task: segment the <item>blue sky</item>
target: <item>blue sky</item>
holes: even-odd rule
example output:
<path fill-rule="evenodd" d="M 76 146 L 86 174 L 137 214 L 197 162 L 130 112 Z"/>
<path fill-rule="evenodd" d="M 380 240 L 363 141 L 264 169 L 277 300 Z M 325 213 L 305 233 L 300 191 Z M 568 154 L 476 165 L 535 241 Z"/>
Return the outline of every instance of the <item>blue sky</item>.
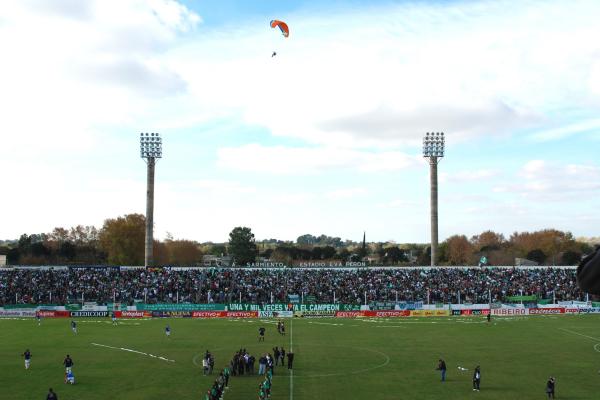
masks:
<path fill-rule="evenodd" d="M 366 229 L 368 240 L 427 243 L 429 236 L 428 167 L 421 155 L 422 136 L 428 131 L 444 131 L 447 136 L 446 156 L 440 164 L 440 238 L 457 233 L 473 235 L 489 229 L 504 233 L 549 228 L 567 230 L 578 236 L 597 236 L 600 219 L 600 151 L 600 50 L 599 3 L 594 1 L 386 1 L 382 2 L 103 0 L 82 2 L 61 0 L 51 2 L 14 0 L 0 8 L 0 42 L 4 54 L 0 69 L 0 135 L 3 148 L 0 167 L 4 171 L 0 238 L 14 238 L 25 232 L 50 232 L 54 227 L 87 224 L 100 226 L 105 218 L 145 210 L 145 168 L 138 156 L 138 132 L 159 131 L 164 139 L 164 157 L 157 166 L 155 223 L 157 235 L 206 241 L 226 241 L 229 230 L 238 225 L 250 226 L 259 238 L 293 239 L 305 233 L 326 234 L 359 241 Z M 288 22 L 291 36 L 286 39 L 267 24 L 274 18 Z"/>

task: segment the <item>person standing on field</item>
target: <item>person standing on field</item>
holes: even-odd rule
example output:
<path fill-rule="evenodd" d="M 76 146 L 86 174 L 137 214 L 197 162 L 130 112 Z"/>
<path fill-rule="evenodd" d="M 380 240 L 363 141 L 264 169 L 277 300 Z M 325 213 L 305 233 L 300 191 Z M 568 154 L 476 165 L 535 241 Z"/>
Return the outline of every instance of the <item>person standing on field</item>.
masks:
<path fill-rule="evenodd" d="M 438 363 L 438 367 L 436 369 L 440 371 L 441 373 L 441 381 L 444 382 L 445 382 L 446 374 L 446 364 L 444 360 L 443 359 L 439 359 Z"/>
<path fill-rule="evenodd" d="M 52 388 L 49 388 L 49 392 L 48 392 L 46 400 L 58 400 L 58 397 L 56 393 L 54 392 Z"/>
<path fill-rule="evenodd" d="M 63 360 L 63 364 L 65 367 L 65 372 L 68 373 L 72 370 L 72 366 L 74 365 L 73 361 L 70 356 L 70 355 L 67 354 L 67 355 L 64 361 Z"/>
<path fill-rule="evenodd" d="M 274 347 L 273 350 L 274 361 L 274 365 L 277 366 L 280 358 L 280 352 L 278 348 L 279 347 Z"/>
<path fill-rule="evenodd" d="M 555 381 L 554 377 L 550 377 L 548 381 L 547 382 L 546 389 L 546 393 L 548 397 L 548 399 L 554 399 L 555 397 Z"/>
<path fill-rule="evenodd" d="M 479 365 L 475 368 L 473 376 L 473 391 L 480 391 L 480 386 L 481 376 L 480 367 Z"/>
<path fill-rule="evenodd" d="M 24 358 L 25 365 L 25 369 L 29 369 L 31 360 L 31 353 L 28 348 L 22 355 Z"/>
<path fill-rule="evenodd" d="M 259 375 L 263 375 L 266 371 L 266 365 L 267 363 L 266 356 L 264 355 L 259 358 L 259 369 L 258 373 Z"/>

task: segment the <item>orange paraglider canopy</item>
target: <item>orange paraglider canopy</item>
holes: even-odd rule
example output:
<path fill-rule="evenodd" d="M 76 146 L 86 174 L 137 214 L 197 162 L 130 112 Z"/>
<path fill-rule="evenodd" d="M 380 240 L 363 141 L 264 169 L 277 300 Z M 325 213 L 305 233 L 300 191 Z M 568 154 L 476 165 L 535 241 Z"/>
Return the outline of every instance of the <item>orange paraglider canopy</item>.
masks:
<path fill-rule="evenodd" d="M 277 20 L 272 20 L 270 23 L 271 28 L 274 28 L 279 27 L 283 35 L 283 36 L 288 37 L 289 35 L 289 30 L 288 26 L 285 22 Z"/>

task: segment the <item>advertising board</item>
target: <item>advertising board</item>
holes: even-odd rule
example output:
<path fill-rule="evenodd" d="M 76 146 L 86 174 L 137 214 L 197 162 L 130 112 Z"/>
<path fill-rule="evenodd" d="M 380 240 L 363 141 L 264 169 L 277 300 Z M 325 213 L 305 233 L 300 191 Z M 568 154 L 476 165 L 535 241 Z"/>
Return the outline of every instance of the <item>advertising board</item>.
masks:
<path fill-rule="evenodd" d="M 222 318 L 227 317 L 227 312 L 225 311 L 195 311 L 191 314 L 192 318 Z"/>
<path fill-rule="evenodd" d="M 14 317 L 12 318 L 21 317 L 27 317 L 25 318 L 35 317 L 35 310 L 18 310 L 14 309 L 10 310 L 6 310 L 2 309 L 4 310 L 0 310 L 0 317 Z"/>
<path fill-rule="evenodd" d="M 73 317 L 107 317 L 108 315 L 108 311 L 70 311 L 70 316 Z"/>
<path fill-rule="evenodd" d="M 190 311 L 152 311 L 150 315 L 154 318 L 168 318 L 172 317 L 177 318 L 187 318 L 192 317 L 192 312 Z"/>
<path fill-rule="evenodd" d="M 40 317 L 45 318 L 67 318 L 71 316 L 70 312 L 69 311 L 65 311 L 45 310 L 40 310 L 38 313 Z"/>
<path fill-rule="evenodd" d="M 115 316 L 118 318 L 145 318 L 150 317 L 152 316 L 151 312 L 145 311 L 115 311 Z"/>
<path fill-rule="evenodd" d="M 258 318 L 260 312 L 256 311 L 229 311 L 226 313 L 226 317 L 231 318 Z"/>
<path fill-rule="evenodd" d="M 497 316 L 515 316 L 528 315 L 528 309 L 520 308 L 501 308 L 499 309 L 493 309 L 492 311 L 492 315 Z"/>
<path fill-rule="evenodd" d="M 463 309 L 465 310 L 460 310 L 460 316 L 475 316 L 488 315 L 490 310 L 488 309 Z M 453 310 L 453 316 L 454 314 L 455 316 L 454 311 L 459 311 L 459 310 Z"/>
<path fill-rule="evenodd" d="M 540 315 L 559 314 L 564 314 L 565 312 L 565 308 L 563 307 L 557 307 L 553 308 L 532 308 L 528 309 L 529 315 Z"/>

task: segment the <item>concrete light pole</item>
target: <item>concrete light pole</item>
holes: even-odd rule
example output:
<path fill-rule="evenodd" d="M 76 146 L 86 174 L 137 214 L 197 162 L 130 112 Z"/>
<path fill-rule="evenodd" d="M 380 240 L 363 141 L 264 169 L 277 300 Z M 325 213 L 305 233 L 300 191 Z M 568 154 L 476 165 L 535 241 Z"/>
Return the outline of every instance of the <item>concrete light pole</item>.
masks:
<path fill-rule="evenodd" d="M 141 157 L 147 162 L 147 184 L 146 207 L 146 223 L 145 246 L 145 255 L 144 262 L 146 267 L 152 266 L 153 262 L 153 222 L 154 200 L 154 181 L 156 158 L 162 158 L 162 142 L 159 133 L 140 133 L 140 145 Z"/>
<path fill-rule="evenodd" d="M 437 170 L 437 165 L 444 155 L 444 133 L 438 133 L 427 133 L 423 140 L 423 156 L 429 159 L 430 169 L 430 198 L 431 220 L 431 267 L 435 267 L 437 260 L 438 236 L 438 193 Z"/>

